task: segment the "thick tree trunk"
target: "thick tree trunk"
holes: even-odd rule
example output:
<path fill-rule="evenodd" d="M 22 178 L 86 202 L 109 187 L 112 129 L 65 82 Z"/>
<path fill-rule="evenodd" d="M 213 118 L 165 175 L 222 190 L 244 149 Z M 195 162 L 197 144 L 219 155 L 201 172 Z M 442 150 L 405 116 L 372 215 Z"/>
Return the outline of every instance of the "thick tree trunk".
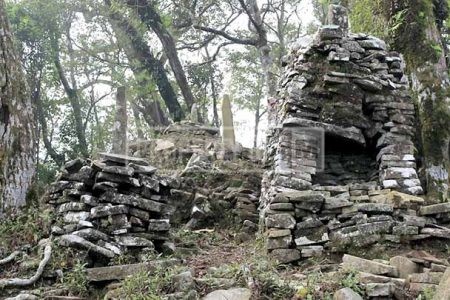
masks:
<path fill-rule="evenodd" d="M 184 113 L 177 99 L 177 97 L 165 71 L 164 67 L 160 61 L 155 58 L 150 48 L 145 42 L 139 32 L 133 26 L 130 22 L 117 13 L 111 10 L 109 13 L 109 18 L 114 31 L 118 40 L 123 42 L 123 46 L 128 59 L 132 66 L 132 70 L 136 78 L 142 78 L 142 72 L 148 72 L 153 78 L 157 86 L 161 96 L 174 121 L 179 121 L 185 118 Z M 159 125 L 166 125 L 167 119 L 164 115 L 160 115 L 153 121 Z M 140 95 L 139 98 L 142 105 L 151 106 L 147 101 L 141 101 L 149 95 Z M 153 112 L 153 117 L 158 113 L 163 112 L 158 103 L 153 105 L 158 107 L 158 111 Z M 150 83 L 141 79 L 141 85 L 145 87 L 149 85 Z M 111 0 L 105 0 L 105 5 L 111 8 Z M 162 119 L 163 123 L 159 123 Z"/>
<path fill-rule="evenodd" d="M 142 22 L 146 24 L 149 29 L 153 30 L 158 37 L 162 44 L 177 82 L 182 93 L 189 111 L 194 103 L 194 98 L 178 55 L 174 39 L 168 30 L 163 25 L 161 18 L 152 3 L 150 3 L 146 0 L 128 0 L 128 6 L 136 11 Z"/>
<path fill-rule="evenodd" d="M 36 138 L 34 112 L 33 105 L 27 91 L 26 81 L 21 69 L 20 61 L 16 54 L 13 46 L 11 33 L 6 14 L 4 1 L 0 0 L 0 87 L 0 201 L 0 215 L 7 210 L 21 207 L 26 204 L 26 197 L 35 175 L 36 167 Z"/>
<path fill-rule="evenodd" d="M 127 150 L 127 137 L 128 119 L 127 110 L 126 91 L 125 87 L 120 87 L 117 89 L 116 100 L 116 105 L 115 120 L 113 128 L 113 145 L 112 149 L 113 153 L 126 154 Z"/>

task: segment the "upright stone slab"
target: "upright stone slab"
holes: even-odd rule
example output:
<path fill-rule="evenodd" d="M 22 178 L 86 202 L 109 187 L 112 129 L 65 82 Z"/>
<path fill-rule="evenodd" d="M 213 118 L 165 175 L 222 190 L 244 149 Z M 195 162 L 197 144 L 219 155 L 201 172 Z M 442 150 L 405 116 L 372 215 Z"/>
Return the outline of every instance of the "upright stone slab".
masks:
<path fill-rule="evenodd" d="M 127 111 L 126 90 L 125 87 L 120 87 L 117 89 L 116 100 L 116 106 L 115 121 L 113 127 L 113 152 L 120 154 L 126 154 L 127 148 L 127 125 L 128 120 Z"/>
<path fill-rule="evenodd" d="M 229 95 L 224 95 L 222 103 L 222 130 L 223 128 L 222 138 L 224 145 L 232 147 L 235 145 L 235 135 L 234 128 L 232 111 L 231 106 L 231 101 Z"/>
<path fill-rule="evenodd" d="M 201 123 L 199 121 L 199 114 L 198 107 L 196 103 L 195 102 L 192 106 L 190 116 L 190 121 L 195 124 Z"/>
<path fill-rule="evenodd" d="M 327 17 L 327 23 L 331 25 L 335 25 L 339 26 L 344 33 L 348 33 L 349 26 L 348 13 L 348 9 L 340 5 L 330 4 L 329 9 Z"/>

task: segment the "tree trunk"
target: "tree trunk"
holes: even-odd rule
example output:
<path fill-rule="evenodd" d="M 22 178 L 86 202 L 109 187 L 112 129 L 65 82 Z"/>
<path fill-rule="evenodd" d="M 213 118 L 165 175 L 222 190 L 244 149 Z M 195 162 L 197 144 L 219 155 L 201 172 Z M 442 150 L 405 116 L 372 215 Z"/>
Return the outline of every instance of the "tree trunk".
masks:
<path fill-rule="evenodd" d="M 113 145 L 112 149 L 113 153 L 126 154 L 127 150 L 127 135 L 128 121 L 127 110 L 126 91 L 125 87 L 120 87 L 117 89 L 116 100 L 116 105 L 115 120 L 113 128 Z"/>
<path fill-rule="evenodd" d="M 273 59 L 271 55 L 271 48 L 268 42 L 267 35 L 267 31 L 264 24 L 262 19 L 261 12 L 256 1 L 257 0 L 249 0 L 249 5 L 252 19 L 253 19 L 255 29 L 259 37 L 257 47 L 259 52 L 261 67 L 264 78 L 265 85 L 264 86 L 264 95 L 269 98 L 275 96 L 276 92 L 276 82 L 272 71 Z"/>
<path fill-rule="evenodd" d="M 55 150 L 50 141 L 46 117 L 43 107 L 41 96 L 41 83 L 39 79 L 36 85 L 31 94 L 33 103 L 35 103 L 37 109 L 37 113 L 40 126 L 42 137 L 43 142 L 49 156 L 54 160 L 56 164 L 60 166 L 64 164 L 65 158 L 64 154 L 60 154 Z"/>
<path fill-rule="evenodd" d="M 214 70 L 213 65 L 212 67 L 213 62 L 211 62 L 211 66 L 209 68 L 210 72 L 209 77 L 209 81 L 211 88 L 212 104 L 213 114 L 213 118 L 212 122 L 213 126 L 219 127 L 220 126 L 219 121 L 219 119 L 217 107 L 218 98 L 216 86 L 214 78 Z M 207 47 L 205 47 L 207 61 L 211 61 L 211 57 Z"/>
<path fill-rule="evenodd" d="M 26 203 L 26 197 L 35 175 L 36 167 L 36 138 L 34 112 L 33 105 L 29 96 L 24 75 L 22 72 L 20 62 L 14 48 L 9 24 L 6 15 L 4 0 L 0 0 L 0 48 L 1 52 L 0 61 L 0 174 L 0 215 L 8 210 L 23 207 Z"/>
<path fill-rule="evenodd" d="M 109 17 L 113 29 L 118 40 L 121 41 L 128 59 L 132 66 L 132 70 L 136 78 L 142 78 L 142 72 L 148 72 L 154 79 L 162 98 L 174 121 L 179 121 L 185 118 L 184 113 L 179 103 L 175 92 L 168 78 L 164 67 L 160 61 L 155 58 L 149 46 L 144 42 L 143 38 L 130 22 L 117 13 L 110 10 Z M 158 123 L 160 120 L 166 120 L 165 116 L 160 115 L 158 119 L 154 119 L 156 124 L 163 125 L 168 122 Z M 143 100 L 149 95 L 140 95 L 139 98 L 144 106 Z M 105 0 L 105 5 L 110 8 L 111 4 L 111 0 Z M 157 103 L 158 107 L 158 113 L 163 112 Z M 146 86 L 150 82 L 141 82 Z M 145 106 L 149 106 L 147 103 Z"/>
<path fill-rule="evenodd" d="M 194 103 L 194 98 L 178 55 L 174 39 L 168 30 L 164 26 L 160 16 L 153 5 L 146 0 L 128 0 L 128 6 L 131 8 L 136 10 L 142 22 L 146 24 L 149 29 L 153 30 L 158 37 L 162 44 L 177 82 L 179 86 L 184 98 L 189 111 Z"/>
<path fill-rule="evenodd" d="M 84 124 L 82 114 L 81 105 L 78 91 L 75 87 L 70 85 L 62 66 L 60 59 L 60 55 L 59 42 L 57 37 L 53 37 L 51 43 L 52 49 L 53 61 L 59 77 L 61 83 L 64 89 L 72 107 L 75 124 L 75 128 L 76 134 L 78 140 L 79 150 L 81 154 L 85 157 L 89 157 L 87 142 L 85 132 Z"/>

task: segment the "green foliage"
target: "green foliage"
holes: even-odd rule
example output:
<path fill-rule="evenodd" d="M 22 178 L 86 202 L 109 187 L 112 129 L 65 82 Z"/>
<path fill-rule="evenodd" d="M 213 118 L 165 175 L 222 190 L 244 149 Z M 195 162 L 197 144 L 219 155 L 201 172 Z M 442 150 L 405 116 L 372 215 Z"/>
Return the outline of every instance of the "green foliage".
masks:
<path fill-rule="evenodd" d="M 136 263 L 136 260 L 134 256 L 130 253 L 124 253 L 120 255 L 116 255 L 113 259 L 110 260 L 109 265 L 113 266 L 116 265 L 120 265 Z"/>
<path fill-rule="evenodd" d="M 74 266 L 72 270 L 64 274 L 61 280 L 64 287 L 68 289 L 71 295 L 82 296 L 86 296 L 88 293 L 88 281 L 86 273 L 86 264 L 84 264 L 80 261 L 77 261 Z"/>
<path fill-rule="evenodd" d="M 350 288 L 357 293 L 361 295 L 365 294 L 364 293 L 364 291 L 359 282 L 357 276 L 358 272 L 354 271 L 349 271 L 343 275 L 343 279 L 341 281 L 341 285 L 344 287 Z"/>
<path fill-rule="evenodd" d="M 126 278 L 118 289 L 114 291 L 119 299 L 132 300 L 157 300 L 162 299 L 161 296 L 165 294 L 170 290 L 171 280 L 175 272 L 171 269 L 168 269 L 160 267 L 151 272 L 145 271 L 141 271 L 133 275 Z"/>
<path fill-rule="evenodd" d="M 361 32 L 368 33 L 381 38 L 385 38 L 388 34 L 389 30 L 389 26 L 386 20 L 386 12 L 384 4 L 384 0 L 360 0 L 356 1 L 352 1 L 352 4 L 349 17 L 352 27 L 352 31 L 357 32 Z"/>
<path fill-rule="evenodd" d="M 209 272 L 202 278 L 202 282 L 207 285 L 202 288 L 206 290 L 213 290 L 219 288 L 216 278 L 222 278 L 231 279 L 238 286 L 247 286 L 247 282 L 248 278 L 252 278 L 254 285 L 252 292 L 255 299 L 290 299 L 294 296 L 296 289 L 294 282 L 286 279 L 282 276 L 276 264 L 267 257 L 264 247 L 264 243 L 263 239 L 258 239 L 253 246 L 254 248 L 251 255 L 243 262 L 239 262 L 223 265 L 214 270 Z"/>
<path fill-rule="evenodd" d="M 18 214 L 15 214 L 7 218 L 0 220 L 0 244 L 0 248 L 5 250 L 7 252 L 11 252 L 18 249 L 20 247 L 26 245 L 34 245 L 43 238 L 48 236 L 51 220 L 51 212 L 40 207 L 31 207 Z"/>
<path fill-rule="evenodd" d="M 419 295 L 416 300 L 432 300 L 436 298 L 434 297 L 436 292 L 435 288 L 430 287 L 426 287 Z"/>

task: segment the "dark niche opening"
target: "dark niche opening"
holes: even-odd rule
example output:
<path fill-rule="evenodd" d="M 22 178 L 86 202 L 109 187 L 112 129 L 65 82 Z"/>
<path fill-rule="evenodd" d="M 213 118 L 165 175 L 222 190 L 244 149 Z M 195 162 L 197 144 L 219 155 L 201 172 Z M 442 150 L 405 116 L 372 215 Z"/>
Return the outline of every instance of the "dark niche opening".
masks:
<path fill-rule="evenodd" d="M 365 147 L 359 143 L 338 136 L 326 134 L 325 137 L 324 166 L 323 170 L 317 172 L 312 179 L 314 184 L 318 184 L 323 186 L 336 185 L 345 185 L 351 183 L 358 183 L 378 180 L 378 169 L 375 158 L 376 154 L 371 145 Z"/>

